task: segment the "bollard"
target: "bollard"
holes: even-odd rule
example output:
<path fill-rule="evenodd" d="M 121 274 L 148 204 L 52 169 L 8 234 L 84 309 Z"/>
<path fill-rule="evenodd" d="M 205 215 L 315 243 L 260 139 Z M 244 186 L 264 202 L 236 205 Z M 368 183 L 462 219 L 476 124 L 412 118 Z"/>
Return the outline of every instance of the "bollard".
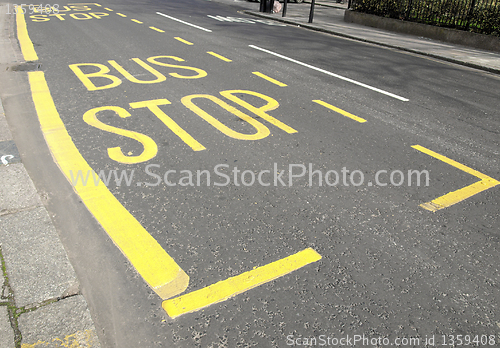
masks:
<path fill-rule="evenodd" d="M 311 2 L 311 6 L 309 18 L 309 23 L 312 23 L 313 21 L 314 12 L 315 0 L 312 0 Z"/>
<path fill-rule="evenodd" d="M 266 12 L 271 13 L 273 12 L 273 8 L 274 0 L 260 0 L 260 7 L 259 11 L 262 12 Z"/>
<path fill-rule="evenodd" d="M 286 17 L 286 13 L 288 0 L 284 0 L 284 3 L 282 11 L 282 17 Z"/>
<path fill-rule="evenodd" d="M 311 0 L 311 11 L 309 13 L 309 23 L 313 23 L 312 22 L 314 15 L 314 6 L 315 0 Z"/>

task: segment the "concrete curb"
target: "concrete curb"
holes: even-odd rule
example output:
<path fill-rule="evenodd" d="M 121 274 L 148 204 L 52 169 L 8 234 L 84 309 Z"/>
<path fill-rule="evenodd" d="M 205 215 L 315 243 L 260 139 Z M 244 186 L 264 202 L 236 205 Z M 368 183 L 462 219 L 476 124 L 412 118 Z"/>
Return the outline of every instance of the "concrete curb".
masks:
<path fill-rule="evenodd" d="M 0 347 L 5 348 L 55 347 L 72 346 L 94 348 L 101 347 L 85 299 L 80 293 L 78 279 L 49 215 L 43 204 L 43 199 L 38 193 L 22 162 L 7 124 L 3 107 L 0 100 L 0 125 L 3 129 L 0 135 L 0 179 L 2 183 L 0 190 Z"/>
<path fill-rule="evenodd" d="M 308 29 L 342 37 L 354 40 L 400 50 L 433 58 L 457 64 L 493 73 L 500 74 L 500 69 L 497 69 L 477 64 L 435 54 L 414 49 L 407 48 L 402 46 L 389 44 L 357 36 L 337 32 L 333 30 L 316 25 L 283 18 L 254 11 L 248 10 L 244 10 L 243 12 L 250 15 L 263 18 L 281 22 L 287 24 L 294 25 Z"/>

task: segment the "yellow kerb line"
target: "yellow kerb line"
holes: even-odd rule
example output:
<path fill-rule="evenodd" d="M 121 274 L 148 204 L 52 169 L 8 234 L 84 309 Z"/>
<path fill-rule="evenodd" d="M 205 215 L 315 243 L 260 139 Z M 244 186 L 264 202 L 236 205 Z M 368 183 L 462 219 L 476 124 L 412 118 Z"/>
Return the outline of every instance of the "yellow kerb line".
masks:
<path fill-rule="evenodd" d="M 124 14 L 120 13 L 115 13 L 118 15 L 125 18 L 126 17 L 128 17 Z"/>
<path fill-rule="evenodd" d="M 100 347 L 97 335 L 94 330 L 77 331 L 75 334 L 66 335 L 64 338 L 54 337 L 45 341 L 39 340 L 35 343 L 30 344 L 26 343 L 21 343 L 21 348 L 32 348 L 49 347 L 54 346 L 54 342 L 59 342 L 56 344 L 61 346 L 59 347 L 85 347 L 87 348 Z"/>
<path fill-rule="evenodd" d="M 163 249 L 158 243 L 122 205 L 101 181 L 96 185 L 88 185 L 78 182 L 74 189 L 84 203 L 113 241 L 147 283 L 163 300 L 182 293 L 188 287 L 189 277 Z M 80 172 L 86 173 L 94 172 L 79 152 L 68 133 L 59 115 L 52 98 L 43 72 L 37 71 L 28 73 L 32 96 L 43 134 L 54 159 L 67 179 L 71 182 L 71 174 Z"/>
<path fill-rule="evenodd" d="M 185 44 L 189 45 L 193 45 L 194 44 L 190 42 L 179 37 L 175 37 L 175 39 Z"/>
<path fill-rule="evenodd" d="M 22 53 L 25 61 L 37 61 L 38 57 L 35 50 L 32 42 L 30 39 L 28 32 L 24 14 L 20 11 L 18 11 L 16 16 L 17 28 L 18 39 L 20 43 Z"/>
<path fill-rule="evenodd" d="M 213 56 L 226 62 L 232 62 L 232 60 L 218 54 L 212 51 L 208 51 L 207 53 Z"/>
<path fill-rule="evenodd" d="M 132 19 L 130 20 L 139 24 L 143 24 L 144 23 L 140 21 L 135 19 Z"/>
<path fill-rule="evenodd" d="M 480 181 L 460 189 L 439 197 L 429 202 L 421 204 L 420 207 L 433 212 L 443 209 L 462 201 L 476 194 L 500 184 L 500 182 L 488 176 L 466 166 L 444 156 L 430 150 L 419 145 L 414 145 L 413 148 L 459 169 L 480 179 Z"/>
<path fill-rule="evenodd" d="M 286 87 L 287 85 L 266 75 L 259 72 L 253 72 L 253 74 L 262 78 L 268 81 L 281 87 Z"/>
<path fill-rule="evenodd" d="M 163 33 L 166 31 L 159 29 L 155 27 L 150 26 L 149 28 L 158 32 Z"/>
<path fill-rule="evenodd" d="M 244 273 L 219 282 L 207 287 L 163 302 L 162 306 L 169 316 L 174 318 L 187 313 L 197 311 L 210 305 L 224 301 L 239 294 L 275 279 L 321 259 L 321 255 L 309 248 L 290 256 Z"/>
<path fill-rule="evenodd" d="M 313 100 L 313 102 L 314 102 L 325 107 L 343 115 L 356 121 L 360 123 L 362 123 L 366 122 L 366 120 L 360 117 L 354 115 L 348 112 L 334 106 L 330 104 L 320 100 Z"/>

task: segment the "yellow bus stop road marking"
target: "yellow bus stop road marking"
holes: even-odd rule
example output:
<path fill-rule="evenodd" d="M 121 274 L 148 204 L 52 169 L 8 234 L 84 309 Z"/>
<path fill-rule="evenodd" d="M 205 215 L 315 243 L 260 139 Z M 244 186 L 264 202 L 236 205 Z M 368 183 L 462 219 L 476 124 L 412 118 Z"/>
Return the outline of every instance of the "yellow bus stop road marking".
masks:
<path fill-rule="evenodd" d="M 74 189 L 86 206 L 117 246 L 152 289 L 164 300 L 171 298 L 185 291 L 189 282 L 189 277 L 165 251 L 159 244 L 122 205 L 107 188 L 101 180 L 97 185 L 87 185 L 82 182 L 77 182 Z M 162 306 L 172 318 L 183 314 L 196 311 L 215 303 L 221 302 L 321 259 L 321 255 L 309 248 L 288 257 L 182 296 L 163 302 Z M 54 159 L 70 183 L 73 173 L 84 172 L 96 174 L 76 148 L 61 119 L 53 100 L 43 71 L 27 72 L 33 101 L 44 137 Z M 19 38 L 27 48 L 25 57 L 33 54 L 38 58 L 29 37 L 24 16 L 17 16 Z"/>
<path fill-rule="evenodd" d="M 93 5 L 101 7 L 103 6 L 97 3 L 70 3 L 67 5 Z"/>
<path fill-rule="evenodd" d="M 234 277 L 229 278 L 204 288 L 163 302 L 162 306 L 169 316 L 174 318 L 184 314 L 197 311 L 210 305 L 224 301 L 239 294 L 280 277 L 309 264 L 321 260 L 322 256 L 312 249 L 309 248 L 290 256 L 244 273 Z"/>
<path fill-rule="evenodd" d="M 258 72 L 253 72 L 253 74 L 262 78 L 268 81 L 281 87 L 286 87 L 287 85 L 281 82 L 266 75 L 262 73 Z"/>
<path fill-rule="evenodd" d="M 360 117 L 354 115 L 348 112 L 334 106 L 330 104 L 320 100 L 313 100 L 313 102 L 314 102 L 325 107 L 343 115 L 356 121 L 362 123 L 366 122 L 366 120 Z"/>
<path fill-rule="evenodd" d="M 444 156 L 430 150 L 419 145 L 414 145 L 413 148 L 429 155 L 478 178 L 482 180 L 475 183 L 437 198 L 429 202 L 421 204 L 420 206 L 425 209 L 434 212 L 438 210 L 443 209 L 462 201 L 476 194 L 500 184 L 500 182 L 488 176 L 466 166 Z"/>
<path fill-rule="evenodd" d="M 34 48 L 34 46 L 28 34 L 27 27 L 24 14 L 22 11 L 18 11 L 16 17 L 17 27 L 18 39 L 20 43 L 22 53 L 25 61 L 35 61 L 39 59 Z"/>
<path fill-rule="evenodd" d="M 192 45 L 194 44 L 190 42 L 179 37 L 173 37 L 177 40 L 187 45 Z"/>
<path fill-rule="evenodd" d="M 158 32 L 163 33 L 166 31 L 159 29 L 155 27 L 150 26 L 149 28 Z"/>
<path fill-rule="evenodd" d="M 216 53 L 212 51 L 208 51 L 207 53 L 213 56 L 226 62 L 232 62 L 232 60 Z"/>
<path fill-rule="evenodd" d="M 97 185 L 78 183 L 74 188 L 84 203 L 113 241 L 152 289 L 164 300 L 183 292 L 188 287 L 189 277 L 130 213 L 126 210 L 101 181 Z M 33 101 L 39 118 L 42 132 L 56 162 L 68 180 L 71 182 L 71 173 L 76 173 L 80 170 L 85 173 L 92 172 L 92 169 L 78 151 L 67 131 L 59 115 L 52 98 L 43 72 L 38 71 L 28 73 Z"/>

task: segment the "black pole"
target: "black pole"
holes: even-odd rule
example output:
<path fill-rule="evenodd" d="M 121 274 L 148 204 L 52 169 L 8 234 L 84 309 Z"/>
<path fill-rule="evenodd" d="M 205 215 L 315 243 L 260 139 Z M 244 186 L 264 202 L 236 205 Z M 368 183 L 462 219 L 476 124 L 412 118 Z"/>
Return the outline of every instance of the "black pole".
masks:
<path fill-rule="evenodd" d="M 285 17 L 286 16 L 287 4 L 288 0 L 284 0 L 284 4 L 282 12 L 282 17 Z"/>
<path fill-rule="evenodd" d="M 265 2 L 268 0 L 260 0 L 260 10 L 258 11 L 262 12 L 265 12 Z"/>
<path fill-rule="evenodd" d="M 273 13 L 273 6 L 274 0 L 266 0 L 266 8 L 265 12 L 272 13 Z"/>
<path fill-rule="evenodd" d="M 312 0 L 311 2 L 311 6 L 309 18 L 309 23 L 312 23 L 313 21 L 314 12 L 315 0 Z"/>

